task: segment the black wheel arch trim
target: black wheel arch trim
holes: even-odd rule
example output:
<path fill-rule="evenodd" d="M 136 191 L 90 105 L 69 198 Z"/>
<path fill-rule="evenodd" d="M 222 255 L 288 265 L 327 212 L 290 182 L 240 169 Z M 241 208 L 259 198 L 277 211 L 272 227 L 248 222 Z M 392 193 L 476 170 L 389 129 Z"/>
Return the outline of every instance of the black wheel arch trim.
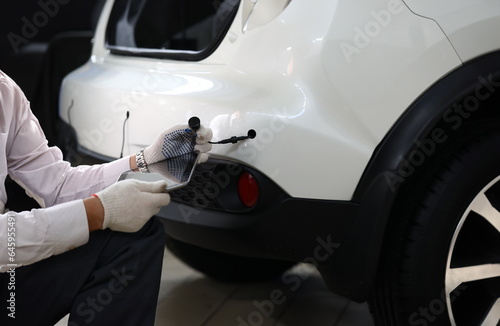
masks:
<path fill-rule="evenodd" d="M 353 195 L 352 202 L 359 203 L 359 208 L 350 230 L 329 265 L 322 268 L 321 272 L 331 290 L 359 302 L 366 300 L 376 275 L 384 237 L 391 212 L 404 181 L 414 175 L 410 160 L 425 140 L 435 140 L 436 144 L 445 138 L 448 126 L 450 131 L 461 124 L 473 110 L 461 112 L 462 121 L 455 117 L 454 104 L 459 104 L 473 94 L 479 99 L 486 97 L 489 90 L 496 103 L 500 103 L 500 50 L 482 56 L 465 63 L 449 73 L 433 85 L 407 108 L 376 148 Z M 482 112 L 480 116 L 487 117 L 492 113 Z M 418 168 L 418 164 L 414 164 L 413 168 Z M 449 125 L 444 126 L 443 121 Z"/>

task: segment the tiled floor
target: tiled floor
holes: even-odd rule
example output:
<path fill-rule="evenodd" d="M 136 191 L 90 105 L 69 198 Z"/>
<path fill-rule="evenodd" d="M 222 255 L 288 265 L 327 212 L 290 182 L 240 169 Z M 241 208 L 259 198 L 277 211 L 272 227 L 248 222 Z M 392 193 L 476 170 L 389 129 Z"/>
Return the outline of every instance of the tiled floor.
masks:
<path fill-rule="evenodd" d="M 287 284 L 279 280 L 272 282 L 253 284 L 223 284 L 207 278 L 186 266 L 166 251 L 164 262 L 162 281 L 155 325 L 160 326 L 297 326 L 372 326 L 369 312 L 366 304 L 359 304 L 329 293 L 317 272 L 306 265 L 299 265 L 289 272 L 294 281 Z M 67 325 L 67 317 L 55 325 L 58 326 Z"/>

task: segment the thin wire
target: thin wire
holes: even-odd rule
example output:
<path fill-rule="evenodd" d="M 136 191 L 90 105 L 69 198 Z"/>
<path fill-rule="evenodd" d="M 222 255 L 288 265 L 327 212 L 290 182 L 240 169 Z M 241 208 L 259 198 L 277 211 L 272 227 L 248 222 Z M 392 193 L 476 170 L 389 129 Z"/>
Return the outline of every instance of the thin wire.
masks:
<path fill-rule="evenodd" d="M 129 118 L 130 114 L 128 110 L 126 113 L 126 119 L 124 121 L 123 125 L 122 142 L 120 157 L 121 159 L 123 156 L 124 147 L 125 141 L 125 131 L 126 123 Z"/>

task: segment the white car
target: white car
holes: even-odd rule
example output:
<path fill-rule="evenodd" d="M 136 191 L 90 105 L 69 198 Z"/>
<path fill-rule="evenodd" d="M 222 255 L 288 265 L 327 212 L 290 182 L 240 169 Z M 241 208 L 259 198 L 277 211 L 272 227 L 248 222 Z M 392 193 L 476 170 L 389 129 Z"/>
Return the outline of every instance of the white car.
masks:
<path fill-rule="evenodd" d="M 250 281 L 280 275 L 284 286 L 294 290 L 301 282 L 283 271 L 298 262 L 315 264 L 331 291 L 357 301 L 369 301 L 376 325 L 500 325 L 500 26 L 500 1 L 494 0 L 313 0 L 217 0 L 197 1 L 109 0 L 104 7 L 95 35 L 91 60 L 65 78 L 60 95 L 60 116 L 73 140 L 69 153 L 87 154 L 103 162 L 136 152 L 150 144 L 160 131 L 196 116 L 214 132 L 214 141 L 244 135 L 253 128 L 257 137 L 232 144 L 214 145 L 209 161 L 199 166 L 189 186 L 172 192 L 173 202 L 159 212 L 167 233 L 167 246 L 186 262 L 210 276 L 224 280 Z"/>

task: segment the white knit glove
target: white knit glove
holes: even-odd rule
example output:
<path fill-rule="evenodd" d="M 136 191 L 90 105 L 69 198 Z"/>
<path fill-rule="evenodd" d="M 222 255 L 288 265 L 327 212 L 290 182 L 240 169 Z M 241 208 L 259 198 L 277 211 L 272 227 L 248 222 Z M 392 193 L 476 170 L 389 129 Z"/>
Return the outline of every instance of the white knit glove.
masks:
<path fill-rule="evenodd" d="M 198 151 L 205 153 L 211 150 L 212 145 L 208 143 L 212 138 L 212 129 L 201 126 L 195 133 L 188 125 L 177 125 L 161 133 L 150 146 L 146 147 L 143 151 L 144 158 L 146 165 L 152 164 L 159 161 L 177 156 L 194 151 Z"/>
<path fill-rule="evenodd" d="M 170 197 L 168 193 L 164 192 L 167 185 L 166 181 L 151 182 L 147 182 L 136 180 L 125 180 L 116 183 L 105 189 L 95 194 L 100 200 L 104 208 L 104 219 L 102 229 L 110 228 L 111 230 L 123 232 L 136 232 L 141 229 L 152 216 L 158 213 L 162 206 L 168 205 L 170 201 Z"/>

